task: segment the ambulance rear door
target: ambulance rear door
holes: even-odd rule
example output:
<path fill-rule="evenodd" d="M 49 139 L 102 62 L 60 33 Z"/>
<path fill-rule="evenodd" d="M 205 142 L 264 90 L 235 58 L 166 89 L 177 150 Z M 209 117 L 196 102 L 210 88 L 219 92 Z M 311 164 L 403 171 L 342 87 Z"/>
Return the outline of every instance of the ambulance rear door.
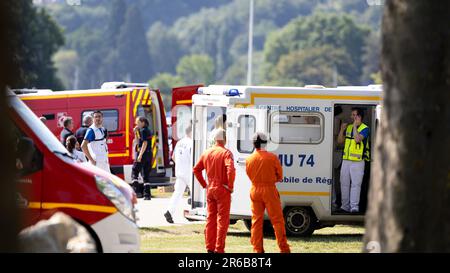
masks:
<path fill-rule="evenodd" d="M 267 109 L 237 108 L 232 108 L 227 111 L 227 147 L 233 154 L 234 160 L 234 164 L 236 171 L 236 177 L 234 185 L 234 193 L 232 194 L 232 198 L 230 214 L 236 216 L 251 216 L 251 209 L 250 194 L 251 182 L 246 173 L 246 159 L 253 153 L 254 149 L 252 139 L 255 132 L 267 132 Z"/>

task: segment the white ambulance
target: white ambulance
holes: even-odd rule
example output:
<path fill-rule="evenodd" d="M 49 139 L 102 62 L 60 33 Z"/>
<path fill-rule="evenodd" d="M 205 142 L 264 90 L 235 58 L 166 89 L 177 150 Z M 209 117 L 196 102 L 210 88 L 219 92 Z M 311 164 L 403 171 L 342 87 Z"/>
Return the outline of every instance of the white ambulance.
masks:
<path fill-rule="evenodd" d="M 362 185 L 360 201 L 360 213 L 356 214 L 344 213 L 340 212 L 340 194 L 339 177 L 343 146 L 336 143 L 341 123 L 351 123 L 351 109 L 358 106 L 365 113 L 363 121 L 370 129 L 369 144 L 375 143 L 376 129 L 379 123 L 382 92 L 380 85 L 327 88 L 320 86 L 290 87 L 236 86 L 212 85 L 207 87 L 200 87 L 192 98 L 192 113 L 194 144 L 192 165 L 210 145 L 209 133 L 214 129 L 215 119 L 222 114 L 226 116 L 227 148 L 233 152 L 236 171 L 236 177 L 230 212 L 232 221 L 243 220 L 247 227 L 251 226 L 251 211 L 250 192 L 251 182 L 245 172 L 245 160 L 253 151 L 252 137 L 255 131 L 265 132 L 268 136 L 267 150 L 277 154 L 282 165 L 284 178 L 277 186 L 281 199 L 288 236 L 304 236 L 311 235 L 315 229 L 341 224 L 363 224 L 367 202 L 367 196 L 370 174 L 370 162 L 366 162 L 365 174 Z M 189 220 L 206 219 L 206 192 L 192 175 L 191 194 L 185 216 Z M 266 221 L 268 227 L 271 222 Z"/>

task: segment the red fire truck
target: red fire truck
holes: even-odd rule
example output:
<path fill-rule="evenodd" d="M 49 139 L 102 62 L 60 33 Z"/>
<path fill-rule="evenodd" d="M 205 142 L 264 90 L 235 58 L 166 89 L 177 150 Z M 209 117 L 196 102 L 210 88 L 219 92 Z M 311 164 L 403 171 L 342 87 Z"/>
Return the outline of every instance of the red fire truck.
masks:
<path fill-rule="evenodd" d="M 85 227 L 93 237 L 98 252 L 140 252 L 139 230 L 136 221 L 136 196 L 130 186 L 117 177 L 87 163 L 76 163 L 59 141 L 25 104 L 15 96 L 12 92 L 8 92 L 7 118 L 11 128 L 12 145 L 16 142 L 17 148 L 16 154 L 17 190 L 16 200 L 20 213 L 20 229 L 36 224 L 41 220 L 48 219 L 58 212 L 63 212 Z"/>
<path fill-rule="evenodd" d="M 153 133 L 152 144 L 153 159 L 152 163 L 151 180 L 152 186 L 165 185 L 169 183 L 170 179 L 166 174 L 166 168 L 170 168 L 167 127 L 164 108 L 159 90 L 149 88 L 147 84 L 138 84 L 118 82 L 111 82 L 102 84 L 101 89 L 62 91 L 56 92 L 49 90 L 31 91 L 18 95 L 37 116 L 44 116 L 47 120 L 46 125 L 58 138 L 63 127 L 63 120 L 69 116 L 73 118 L 75 130 L 81 126 L 84 116 L 89 115 L 95 110 L 101 110 L 104 116 L 104 125 L 108 132 L 108 139 L 109 159 L 112 173 L 131 183 L 131 172 L 134 151 L 133 142 L 134 136 L 133 131 L 136 116 L 146 116 L 150 122 L 150 128 Z"/>

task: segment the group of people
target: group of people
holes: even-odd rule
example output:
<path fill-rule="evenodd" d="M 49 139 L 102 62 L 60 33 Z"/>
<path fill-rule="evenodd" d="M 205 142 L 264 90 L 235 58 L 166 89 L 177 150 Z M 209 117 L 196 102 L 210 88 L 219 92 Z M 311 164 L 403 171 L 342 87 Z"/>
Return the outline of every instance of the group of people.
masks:
<path fill-rule="evenodd" d="M 215 122 L 215 126 L 209 136 L 208 143 L 210 147 L 202 154 L 193 169 L 190 164 L 192 149 L 192 127 L 187 127 L 184 138 L 177 142 L 173 154 L 173 159 L 175 163 L 175 171 L 176 177 L 175 190 L 171 198 L 169 207 L 164 215 L 169 223 L 173 223 L 172 216 L 175 210 L 176 204 L 180 201 L 187 186 L 192 171 L 202 187 L 206 189 L 207 207 L 207 220 L 205 230 L 205 241 L 207 253 L 224 253 L 226 237 L 230 221 L 231 195 L 234 191 L 235 171 L 233 154 L 226 147 L 225 115 L 220 115 Z M 277 156 L 265 150 L 267 139 L 266 135 L 262 133 L 256 133 L 253 138 L 253 144 L 256 151 L 246 160 L 246 168 L 247 174 L 252 182 L 252 187 L 250 192 L 252 213 L 251 242 L 255 253 L 264 253 L 263 234 L 264 213 L 266 209 L 273 225 L 279 248 L 281 253 L 290 253 L 290 247 L 287 241 L 284 219 L 282 211 L 280 197 L 275 184 L 283 179 L 282 168 Z M 206 174 L 208 183 L 203 176 L 203 170 Z"/>
<path fill-rule="evenodd" d="M 226 147 L 226 132 L 223 125 L 227 116 L 223 116 L 216 123 L 216 127 L 211 134 L 212 143 L 210 148 L 203 153 L 192 170 L 190 163 L 192 152 L 192 126 L 187 127 L 185 136 L 176 144 L 172 158 L 175 162 L 176 184 L 168 208 L 164 215 L 168 223 L 173 223 L 173 214 L 185 191 L 192 172 L 202 186 L 207 192 L 207 220 L 205 230 L 205 241 L 207 253 L 225 253 L 225 242 L 230 220 L 231 195 L 234 191 L 235 171 L 233 155 Z M 263 238 L 263 231 L 264 213 L 266 209 L 274 229 L 278 246 L 281 253 L 290 253 L 290 247 L 287 241 L 284 218 L 281 205 L 280 196 L 276 187 L 276 183 L 282 181 L 283 171 L 277 156 L 265 149 L 267 142 L 267 135 L 258 131 L 253 137 L 254 152 L 246 160 L 246 172 L 252 183 L 250 194 L 252 215 L 251 242 L 255 253 L 264 253 Z M 369 127 L 362 122 L 364 115 L 361 108 L 353 108 L 351 113 L 352 124 L 342 123 L 339 132 L 337 142 L 344 145 L 340 175 L 340 179 L 342 199 L 340 211 L 353 213 L 359 211 L 359 197 L 364 170 L 364 162 L 370 159 L 368 143 Z M 103 120 L 103 114 L 99 111 L 95 111 L 92 117 L 86 116 L 83 120 L 83 126 L 73 133 L 73 122 L 71 118 L 66 118 L 61 135 L 61 140 L 73 156 L 80 161 L 87 161 L 109 172 L 108 151 L 106 142 L 107 130 L 102 126 Z M 150 174 L 152 157 L 151 150 L 152 133 L 149 128 L 149 121 L 144 117 L 137 117 L 135 131 L 135 160 L 132 172 L 132 186 L 136 193 L 144 196 L 147 200 L 151 199 L 150 186 Z M 144 184 L 139 184 L 138 177 L 142 171 Z M 203 170 L 206 174 L 208 183 L 203 176 Z"/>
<path fill-rule="evenodd" d="M 107 131 L 103 126 L 103 113 L 100 111 L 93 111 L 92 116 L 88 115 L 83 118 L 82 126 L 74 133 L 74 125 L 72 117 L 66 117 L 63 122 L 63 128 L 60 134 L 60 142 L 64 145 L 75 160 L 79 162 L 85 162 L 89 161 L 92 165 L 96 166 L 107 172 L 111 172 L 110 169 L 108 157 L 107 136 Z"/>
<path fill-rule="evenodd" d="M 63 122 L 64 127 L 60 134 L 60 141 L 67 149 L 73 158 L 79 162 L 88 162 L 107 172 L 111 173 L 108 155 L 108 148 L 107 143 L 108 133 L 107 129 L 103 126 L 103 113 L 100 111 L 94 111 L 92 115 L 88 115 L 83 118 L 82 126 L 73 133 L 74 128 L 73 119 L 70 117 L 66 117 Z M 150 176 L 152 156 L 151 149 L 151 145 L 152 133 L 149 128 L 149 120 L 145 117 L 137 117 L 134 130 L 135 137 L 133 142 L 134 148 L 134 161 L 132 169 L 132 186 L 138 198 L 144 197 L 145 200 L 151 200 Z M 139 183 L 139 173 L 143 178 L 143 183 Z M 46 120 L 40 119 L 44 122 Z"/>

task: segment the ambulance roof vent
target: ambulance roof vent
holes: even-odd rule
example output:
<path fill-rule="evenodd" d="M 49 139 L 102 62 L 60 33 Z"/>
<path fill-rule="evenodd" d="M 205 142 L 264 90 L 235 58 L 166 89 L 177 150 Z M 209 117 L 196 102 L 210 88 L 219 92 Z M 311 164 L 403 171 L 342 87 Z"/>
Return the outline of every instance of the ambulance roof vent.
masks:
<path fill-rule="evenodd" d="M 140 87 L 148 87 L 148 84 L 144 83 L 135 83 L 117 82 L 106 82 L 102 84 L 101 89 L 119 89 L 123 88 Z"/>
<path fill-rule="evenodd" d="M 306 85 L 303 87 L 307 88 L 322 89 L 326 88 L 322 85 Z"/>

